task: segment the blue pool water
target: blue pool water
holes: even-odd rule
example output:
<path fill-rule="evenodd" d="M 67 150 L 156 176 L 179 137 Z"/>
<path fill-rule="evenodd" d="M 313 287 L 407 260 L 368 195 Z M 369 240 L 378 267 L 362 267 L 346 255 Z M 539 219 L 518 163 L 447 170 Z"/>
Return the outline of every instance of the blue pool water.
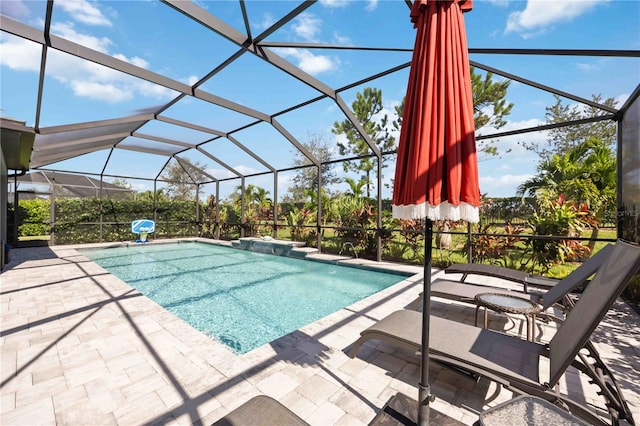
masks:
<path fill-rule="evenodd" d="M 86 256 L 195 328 L 222 342 L 238 353 L 245 353 L 403 280 L 406 276 L 258 253 L 209 244 L 192 242 L 188 243 L 145 245 L 100 249 L 81 250 Z"/>

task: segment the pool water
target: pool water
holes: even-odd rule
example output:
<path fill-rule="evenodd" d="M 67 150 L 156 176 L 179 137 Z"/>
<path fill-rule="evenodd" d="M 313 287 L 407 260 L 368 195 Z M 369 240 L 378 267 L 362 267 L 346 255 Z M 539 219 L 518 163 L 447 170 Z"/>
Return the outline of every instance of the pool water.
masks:
<path fill-rule="evenodd" d="M 205 243 L 191 242 L 187 243 L 142 245 L 101 249 L 84 249 L 83 254 L 195 328 L 216 339 L 238 353 L 245 353 L 403 280 L 405 276 L 401 275 L 258 253 Z"/>

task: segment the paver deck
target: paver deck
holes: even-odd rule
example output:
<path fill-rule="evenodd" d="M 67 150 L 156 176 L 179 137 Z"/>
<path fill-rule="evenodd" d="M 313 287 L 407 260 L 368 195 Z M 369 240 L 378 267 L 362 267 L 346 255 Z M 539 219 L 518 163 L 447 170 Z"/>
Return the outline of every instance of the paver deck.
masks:
<path fill-rule="evenodd" d="M 246 354 L 239 355 L 186 324 L 80 254 L 73 246 L 13 249 L 10 263 L 0 276 L 1 336 L 1 380 L 0 425 L 91 425 L 210 424 L 254 396 L 262 394 L 275 398 L 311 425 L 367 425 L 390 397 L 399 391 L 416 399 L 419 361 L 415 354 L 381 343 L 366 343 L 355 360 L 345 354 L 364 328 L 393 311 L 408 306 L 422 290 L 419 274 Z M 619 299 L 592 337 L 606 362 L 612 368 L 633 411 L 640 422 L 640 317 Z M 477 380 L 431 364 L 432 392 L 438 397 L 431 407 L 468 425 L 475 423 L 480 412 L 514 397 L 512 393 L 485 379 Z M 567 373 L 560 390 L 571 394 L 572 398 L 604 407 L 594 388 L 574 371 Z M 474 307 L 433 298 L 432 313 L 473 324 Z M 490 327 L 526 336 L 522 318 L 491 315 Z M 538 321 L 535 339 L 545 341 L 554 331 Z"/>

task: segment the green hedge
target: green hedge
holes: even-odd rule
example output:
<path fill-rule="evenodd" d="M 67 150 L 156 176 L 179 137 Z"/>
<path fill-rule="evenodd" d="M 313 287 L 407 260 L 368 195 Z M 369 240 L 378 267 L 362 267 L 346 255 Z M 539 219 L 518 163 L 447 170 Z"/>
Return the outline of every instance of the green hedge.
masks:
<path fill-rule="evenodd" d="M 113 200 L 102 200 L 95 198 L 76 199 L 68 198 L 56 199 L 54 206 L 55 222 L 53 231 L 56 244 L 71 244 L 107 241 L 127 241 L 136 238 L 131 232 L 130 225 L 133 220 L 154 217 L 153 201 Z M 162 200 L 157 202 L 156 219 L 156 231 L 151 238 L 161 238 L 194 236 L 196 232 L 196 206 L 194 201 L 176 201 Z M 18 233 L 20 237 L 49 235 L 51 230 L 49 221 L 50 213 L 50 200 L 36 200 L 19 200 L 18 216 L 19 222 Z M 102 221 L 102 238 L 100 233 Z"/>
<path fill-rule="evenodd" d="M 50 220 L 50 204 L 49 200 L 37 199 L 31 200 L 23 200 L 19 202 L 18 217 L 19 223 L 21 224 L 18 228 L 18 236 L 33 236 L 48 235 L 50 228 L 49 224 Z"/>

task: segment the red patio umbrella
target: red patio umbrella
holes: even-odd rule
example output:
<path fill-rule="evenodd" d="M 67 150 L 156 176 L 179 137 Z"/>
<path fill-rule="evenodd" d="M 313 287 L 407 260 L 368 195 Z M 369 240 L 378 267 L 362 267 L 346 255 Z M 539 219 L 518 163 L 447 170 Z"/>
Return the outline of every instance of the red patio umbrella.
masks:
<path fill-rule="evenodd" d="M 405 219 L 426 219 L 425 246 L 422 352 L 418 419 L 420 424 L 427 424 L 429 416 L 430 390 L 428 380 L 428 361 L 431 267 L 432 220 L 462 220 L 478 223 L 480 194 L 478 180 L 473 104 L 466 34 L 462 13 L 472 9 L 472 0 L 415 0 L 411 12 L 411 20 L 417 29 L 417 34 L 410 71 L 398 150 L 393 197 L 393 217 Z"/>

